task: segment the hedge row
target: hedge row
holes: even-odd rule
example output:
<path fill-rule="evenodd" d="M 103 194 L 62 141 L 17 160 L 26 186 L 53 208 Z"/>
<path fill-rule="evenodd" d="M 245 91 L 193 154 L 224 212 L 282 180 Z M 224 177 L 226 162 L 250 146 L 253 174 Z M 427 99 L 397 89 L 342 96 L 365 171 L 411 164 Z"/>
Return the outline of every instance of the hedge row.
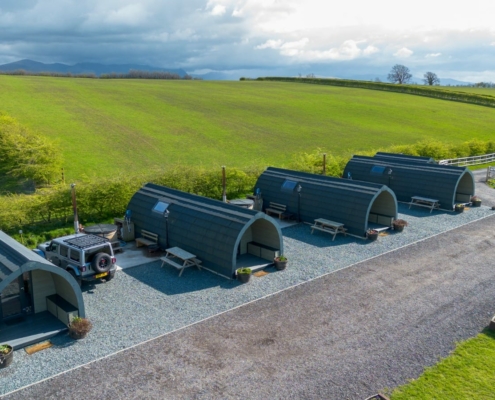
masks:
<path fill-rule="evenodd" d="M 387 91 L 403 93 L 423 96 L 437 98 L 445 100 L 462 102 L 491 107 L 495 107 L 495 96 L 442 89 L 437 87 L 414 85 L 402 85 L 386 83 L 366 81 L 338 79 L 310 78 L 271 77 L 261 77 L 256 80 L 269 81 L 277 81 L 303 83 L 350 87 Z"/>
<path fill-rule="evenodd" d="M 79 219 L 83 224 L 87 221 L 101 221 L 118 216 L 123 216 L 129 201 L 134 193 L 146 182 L 152 182 L 214 199 L 222 199 L 221 168 L 215 170 L 198 167 L 177 166 L 164 170 L 155 170 L 145 175 L 125 176 L 117 176 L 110 179 L 87 180 L 76 183 L 76 193 Z M 20 229 L 42 223 L 52 223 L 56 221 L 71 221 L 73 214 L 70 185 L 57 185 L 52 187 L 37 190 L 35 194 L 28 195 L 22 194 L 3 196 L 0 205 L 0 229 L 9 232 L 16 232 Z M 395 146 L 385 149 L 378 149 L 359 153 L 363 155 L 373 155 L 377 151 L 399 152 L 412 155 L 433 157 L 437 160 L 442 159 L 495 153 L 495 141 L 484 142 L 476 140 L 457 145 L 451 145 L 433 141 L 420 142 L 415 144 Z M 227 194 L 230 199 L 242 197 L 248 193 L 252 193 L 256 182 L 264 167 L 256 166 L 244 169 L 226 168 Z M 323 150 L 318 149 L 312 153 L 295 154 L 287 167 L 296 170 L 320 174 L 323 170 Z M 345 166 L 352 155 L 338 156 L 326 154 L 326 175 L 338 177 L 342 175 Z"/>
<path fill-rule="evenodd" d="M 178 166 L 167 170 L 157 170 L 145 175 L 127 176 L 118 176 L 108 179 L 88 180 L 76 183 L 75 187 L 79 220 L 83 223 L 87 221 L 100 221 L 117 216 L 123 216 L 129 201 L 134 193 L 146 182 L 151 182 L 212 198 L 221 199 L 222 195 L 221 176 L 221 170 L 208 170 L 198 167 L 188 167 Z M 3 196 L 0 205 L 0 229 L 9 232 L 16 232 L 24 227 L 41 223 L 51 223 L 55 221 L 70 221 L 73 216 L 72 202 L 70 185 L 64 185 L 60 184 L 49 188 L 43 188 L 30 195 L 22 194 L 14 194 Z M 230 198 L 239 197 L 251 191 L 262 169 L 254 167 L 246 170 L 232 169 L 226 169 L 227 192 Z"/>

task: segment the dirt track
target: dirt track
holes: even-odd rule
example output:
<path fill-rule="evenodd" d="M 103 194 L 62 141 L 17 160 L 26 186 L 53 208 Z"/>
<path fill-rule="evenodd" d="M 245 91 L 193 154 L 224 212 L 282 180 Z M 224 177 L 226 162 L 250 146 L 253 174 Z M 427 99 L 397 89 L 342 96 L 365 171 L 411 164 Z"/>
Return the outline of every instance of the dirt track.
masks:
<path fill-rule="evenodd" d="M 337 272 L 234 310 L 12 394 L 9 399 L 55 398 L 116 399 L 144 398 L 191 399 L 301 399 L 362 399 L 386 387 L 394 387 L 418 376 L 425 366 L 433 365 L 452 350 L 455 342 L 474 336 L 484 328 L 495 311 L 495 271 L 493 267 L 495 251 L 494 216 Z"/>

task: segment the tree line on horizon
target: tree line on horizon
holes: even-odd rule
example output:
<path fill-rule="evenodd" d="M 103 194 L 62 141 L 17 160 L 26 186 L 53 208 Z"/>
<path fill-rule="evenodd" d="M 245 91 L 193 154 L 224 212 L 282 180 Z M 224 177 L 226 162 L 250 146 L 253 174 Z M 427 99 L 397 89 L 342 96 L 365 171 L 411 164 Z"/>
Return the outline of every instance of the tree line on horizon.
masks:
<path fill-rule="evenodd" d="M 40 76 L 55 77 L 76 78 L 103 79 L 144 79 L 179 80 L 200 80 L 203 78 L 193 78 L 191 75 L 187 74 L 182 77 L 178 74 L 164 71 L 155 71 L 131 70 L 127 73 L 116 73 L 114 72 L 101 74 L 100 77 L 94 73 L 82 73 L 76 74 L 68 72 L 45 71 L 41 72 L 34 72 L 21 69 L 13 71 L 0 71 L 0 75 L 29 76 Z"/>

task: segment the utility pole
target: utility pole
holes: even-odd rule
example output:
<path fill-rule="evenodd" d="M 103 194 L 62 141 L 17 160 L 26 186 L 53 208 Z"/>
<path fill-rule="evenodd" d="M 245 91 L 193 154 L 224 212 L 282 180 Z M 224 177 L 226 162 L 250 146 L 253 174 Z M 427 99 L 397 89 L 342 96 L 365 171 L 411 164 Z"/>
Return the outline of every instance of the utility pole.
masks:
<path fill-rule="evenodd" d="M 79 234 L 79 225 L 77 212 L 76 193 L 75 188 L 76 184 L 74 183 L 71 184 L 72 198 L 72 202 L 74 218 L 74 227 L 76 235 L 78 232 Z"/>
<path fill-rule="evenodd" d="M 223 190 L 222 197 L 222 201 L 226 203 L 227 202 L 226 187 L 226 179 L 225 170 L 225 166 L 222 166 L 222 184 Z"/>

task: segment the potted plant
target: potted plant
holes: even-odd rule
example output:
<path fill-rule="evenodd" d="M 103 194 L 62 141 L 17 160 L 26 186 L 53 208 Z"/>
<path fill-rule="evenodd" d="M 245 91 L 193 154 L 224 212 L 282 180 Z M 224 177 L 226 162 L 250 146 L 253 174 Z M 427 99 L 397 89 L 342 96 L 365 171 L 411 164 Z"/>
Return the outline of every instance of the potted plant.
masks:
<path fill-rule="evenodd" d="M 463 212 L 465 207 L 464 204 L 455 204 L 454 209 L 455 212 L 457 213 L 461 213 Z"/>
<path fill-rule="evenodd" d="M 473 196 L 472 195 L 471 200 L 472 207 L 480 207 L 481 205 L 481 198 L 480 198 L 477 196 Z"/>
<path fill-rule="evenodd" d="M 92 324 L 88 319 L 77 316 L 72 319 L 68 327 L 69 331 L 69 336 L 74 339 L 82 339 L 86 337 L 89 332 L 92 328 Z"/>
<path fill-rule="evenodd" d="M 0 345 L 0 368 L 4 368 L 8 367 L 11 363 L 13 359 L 13 348 L 11 345 L 7 344 L 4 344 Z"/>
<path fill-rule="evenodd" d="M 237 278 L 240 282 L 245 283 L 247 283 L 250 279 L 252 272 L 251 268 L 241 268 L 237 270 Z"/>
<path fill-rule="evenodd" d="M 287 267 L 288 261 L 288 260 L 284 255 L 280 255 L 280 256 L 274 258 L 274 263 L 277 270 L 283 270 Z"/>
<path fill-rule="evenodd" d="M 408 222 L 402 219 L 397 219 L 393 221 L 393 227 L 394 231 L 401 232 L 403 231 L 404 227 L 408 226 Z"/>
<path fill-rule="evenodd" d="M 491 320 L 488 327 L 490 330 L 495 331 L 495 315 Z"/>
<path fill-rule="evenodd" d="M 368 229 L 366 234 L 367 238 L 371 241 L 373 241 L 377 240 L 379 233 L 377 230 L 372 229 Z"/>

